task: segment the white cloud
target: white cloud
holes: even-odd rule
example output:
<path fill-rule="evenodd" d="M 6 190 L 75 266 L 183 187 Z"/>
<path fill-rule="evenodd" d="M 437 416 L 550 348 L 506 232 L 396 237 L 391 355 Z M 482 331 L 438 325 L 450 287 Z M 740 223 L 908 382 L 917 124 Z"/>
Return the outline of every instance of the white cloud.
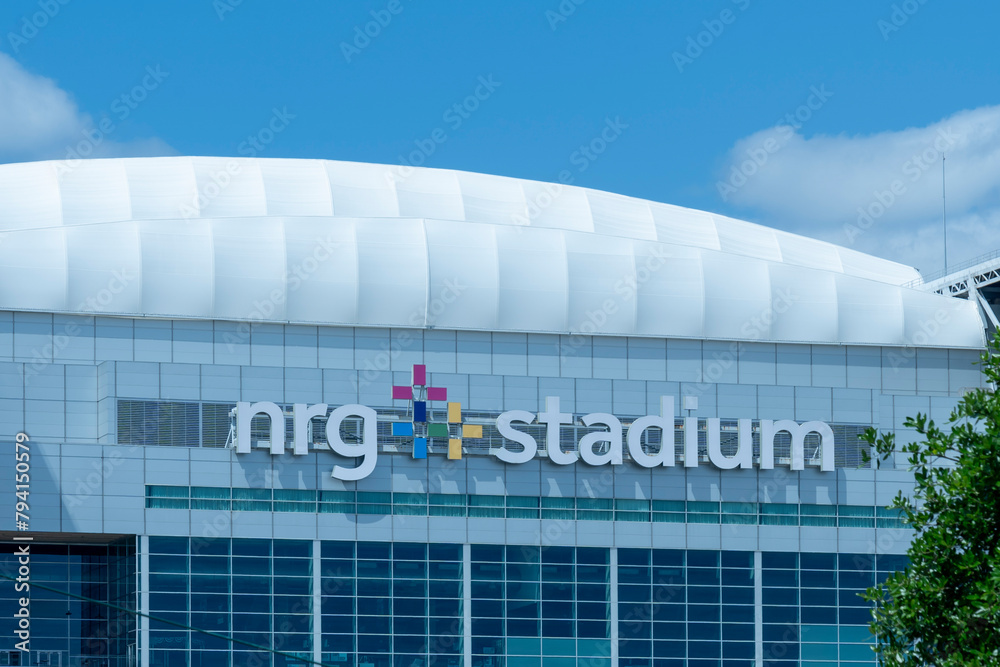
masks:
<path fill-rule="evenodd" d="M 82 142 L 91 149 L 89 157 L 106 157 L 136 155 L 162 155 L 175 153 L 166 143 L 156 138 L 122 142 L 113 140 L 114 131 L 96 134 L 92 131 L 99 126 L 90 116 L 80 111 L 70 95 L 50 79 L 30 73 L 8 55 L 0 53 L 0 162 L 23 161 L 66 158 Z M 111 125 L 117 130 L 117 118 Z"/>
<path fill-rule="evenodd" d="M 930 274 L 943 267 L 942 196 L 941 157 L 946 154 L 949 263 L 953 264 L 1000 247 L 1000 105 L 963 111 L 928 126 L 862 136 L 815 136 L 807 139 L 787 126 L 766 129 L 738 141 L 731 150 L 717 186 L 723 200 L 740 209 L 754 211 L 759 221 L 913 265 Z"/>

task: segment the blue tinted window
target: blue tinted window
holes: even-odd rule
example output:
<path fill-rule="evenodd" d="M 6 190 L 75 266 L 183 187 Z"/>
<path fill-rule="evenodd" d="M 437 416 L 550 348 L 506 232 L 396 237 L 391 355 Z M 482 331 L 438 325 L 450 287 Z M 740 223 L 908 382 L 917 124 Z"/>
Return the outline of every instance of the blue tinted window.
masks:
<path fill-rule="evenodd" d="M 321 558 L 353 559 L 355 551 L 355 542 L 345 542 L 325 541 L 321 543 Z"/>
<path fill-rule="evenodd" d="M 542 563 L 571 564 L 574 562 L 574 554 L 575 550 L 571 547 L 549 547 L 541 551 Z"/>
<path fill-rule="evenodd" d="M 723 551 L 721 555 L 721 563 L 723 567 L 740 568 L 750 569 L 753 568 L 753 552 Z"/>
<path fill-rule="evenodd" d="M 762 557 L 762 568 L 771 568 L 794 569 L 798 567 L 798 553 L 763 552 Z"/>
<path fill-rule="evenodd" d="M 577 549 L 577 564 L 602 565 L 607 565 L 609 562 L 610 550 L 602 548 L 587 548 L 581 547 Z"/>
<path fill-rule="evenodd" d="M 718 567 L 720 560 L 720 552 L 716 551 L 700 551 L 695 550 L 687 552 L 687 563 L 689 567 Z"/>
<path fill-rule="evenodd" d="M 173 554 L 187 554 L 188 550 L 189 542 L 188 538 L 174 537 L 149 536 L 149 545 L 150 553 Z"/>
<path fill-rule="evenodd" d="M 689 657 L 694 658 L 717 658 L 721 657 L 721 643 L 714 641 L 690 641 L 688 648 Z"/>
<path fill-rule="evenodd" d="M 723 604 L 754 604 L 754 589 L 745 587 L 722 587 L 722 600 Z"/>
<path fill-rule="evenodd" d="M 825 570 L 837 569 L 837 554 L 802 553 L 800 556 L 801 568 L 804 570 L 808 569 Z"/>
<path fill-rule="evenodd" d="M 471 545 L 471 561 L 504 562 L 504 547 L 501 545 Z"/>
<path fill-rule="evenodd" d="M 909 562 L 908 557 L 903 555 L 877 555 L 877 570 L 891 572 L 904 570 L 907 566 Z"/>
<path fill-rule="evenodd" d="M 840 588 L 866 588 L 874 585 L 874 573 L 870 571 L 866 572 L 842 571 L 839 576 Z"/>
<path fill-rule="evenodd" d="M 694 586 L 688 587 L 688 603 L 712 603 L 717 604 L 720 600 L 720 588 L 716 587 Z"/>
<path fill-rule="evenodd" d="M 798 590 L 794 588 L 764 588 L 762 592 L 762 600 L 764 605 L 798 605 Z"/>
<path fill-rule="evenodd" d="M 654 565 L 676 566 L 682 566 L 684 563 L 684 558 L 685 552 L 678 550 L 654 550 L 652 556 L 652 561 Z"/>
<path fill-rule="evenodd" d="M 720 585 L 720 574 L 718 569 L 713 569 L 689 567 L 687 571 L 687 580 L 690 585 Z"/>
<path fill-rule="evenodd" d="M 651 583 L 651 573 L 649 567 L 633 566 L 619 565 L 618 572 L 618 577 L 619 583 L 626 583 L 647 584 Z"/>
<path fill-rule="evenodd" d="M 274 540 L 273 545 L 273 556 L 278 557 L 290 557 L 309 558 L 311 555 L 311 550 L 312 542 L 304 540 Z"/>
<path fill-rule="evenodd" d="M 487 600 L 473 599 L 471 605 L 471 612 L 473 617 L 503 617 L 503 601 L 499 600 Z"/>
<path fill-rule="evenodd" d="M 874 556 L 870 555 L 856 554 L 838 554 L 838 566 L 841 571 L 868 571 L 874 569 Z"/>
<path fill-rule="evenodd" d="M 720 605 L 715 605 L 693 604 L 688 607 L 688 620 L 693 621 L 711 621 L 718 622 L 720 619 Z"/>
<path fill-rule="evenodd" d="M 506 547 L 507 562 L 530 563 L 536 563 L 540 562 L 540 548 L 533 546 L 520 546 L 510 545 Z"/>
<path fill-rule="evenodd" d="M 722 571 L 722 586 L 753 586 L 753 570 L 745 569 L 732 569 L 724 568 Z"/>
<path fill-rule="evenodd" d="M 428 546 L 428 559 L 434 561 L 448 561 L 446 560 L 458 561 L 462 561 L 462 545 L 456 544 L 432 544 Z"/>
<path fill-rule="evenodd" d="M 365 542 L 359 542 L 357 545 L 357 559 L 367 559 L 379 561 L 387 561 L 391 559 L 391 543 Z"/>
<path fill-rule="evenodd" d="M 427 544 L 405 543 L 398 542 L 392 544 L 393 556 L 394 560 L 426 560 L 427 556 Z"/>

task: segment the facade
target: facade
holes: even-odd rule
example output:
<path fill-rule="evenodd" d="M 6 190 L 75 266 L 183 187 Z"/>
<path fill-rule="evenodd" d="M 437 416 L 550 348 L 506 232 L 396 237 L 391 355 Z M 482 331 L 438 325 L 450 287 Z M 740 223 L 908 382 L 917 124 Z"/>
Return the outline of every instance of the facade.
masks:
<path fill-rule="evenodd" d="M 910 532 L 885 506 L 914 480 L 890 462 L 874 470 L 856 436 L 870 425 L 908 438 L 903 420 L 919 411 L 944 420 L 964 390 L 983 385 L 975 364 L 985 344 L 977 304 L 910 287 L 917 271 L 837 246 L 698 211 L 571 187 L 448 171 L 320 161 L 158 158 L 0 165 L 0 428 L 6 441 L 4 476 L 15 481 L 0 563 L 0 631 L 7 640 L 0 665 L 328 665 L 347 667 L 821 666 L 873 664 L 868 607 L 856 594 L 903 565 Z"/>

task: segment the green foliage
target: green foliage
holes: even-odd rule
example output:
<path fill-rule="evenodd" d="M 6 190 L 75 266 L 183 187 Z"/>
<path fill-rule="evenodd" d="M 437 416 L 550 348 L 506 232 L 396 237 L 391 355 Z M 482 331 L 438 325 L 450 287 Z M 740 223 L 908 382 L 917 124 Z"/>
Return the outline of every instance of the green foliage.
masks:
<path fill-rule="evenodd" d="M 924 439 L 899 448 L 906 455 L 916 482 L 912 500 L 899 493 L 891 507 L 900 509 L 905 522 L 916 532 L 908 552 L 909 566 L 868 591 L 864 598 L 876 604 L 870 629 L 877 639 L 876 650 L 881 665 L 931 665 L 935 666 L 1000 665 L 1000 460 L 1000 396 L 994 389 L 1000 386 L 1000 334 L 982 357 L 983 372 L 992 388 L 975 390 L 962 397 L 943 430 L 923 414 L 906 420 L 906 427 L 915 429 Z M 892 433 L 880 436 L 870 428 L 863 437 L 882 461 L 897 450 Z"/>

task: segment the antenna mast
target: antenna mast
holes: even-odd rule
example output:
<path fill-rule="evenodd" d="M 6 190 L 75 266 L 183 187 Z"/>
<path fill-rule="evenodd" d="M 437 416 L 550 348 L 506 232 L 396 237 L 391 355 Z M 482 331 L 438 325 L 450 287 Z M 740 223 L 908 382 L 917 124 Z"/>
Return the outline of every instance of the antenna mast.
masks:
<path fill-rule="evenodd" d="M 942 153 L 942 195 L 943 217 L 943 224 L 944 242 L 943 246 L 944 252 L 944 270 L 946 276 L 948 273 L 948 262 L 947 239 L 947 224 L 946 201 L 945 163 L 946 159 Z"/>

